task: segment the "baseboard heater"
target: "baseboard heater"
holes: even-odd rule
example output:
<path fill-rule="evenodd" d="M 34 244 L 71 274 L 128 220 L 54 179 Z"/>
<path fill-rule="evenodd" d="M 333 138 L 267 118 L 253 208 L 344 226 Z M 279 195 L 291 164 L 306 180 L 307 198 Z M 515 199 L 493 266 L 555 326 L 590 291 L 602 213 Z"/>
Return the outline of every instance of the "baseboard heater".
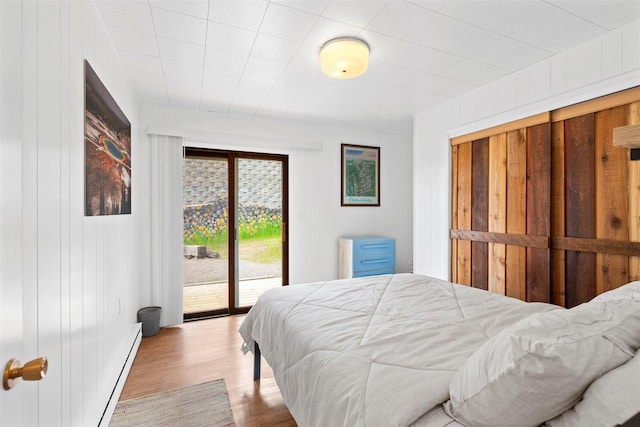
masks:
<path fill-rule="evenodd" d="M 106 406 L 98 425 L 99 427 L 108 426 L 127 378 L 141 342 L 142 337 L 141 324 L 138 322 L 133 341 L 114 387 L 112 391 Z"/>

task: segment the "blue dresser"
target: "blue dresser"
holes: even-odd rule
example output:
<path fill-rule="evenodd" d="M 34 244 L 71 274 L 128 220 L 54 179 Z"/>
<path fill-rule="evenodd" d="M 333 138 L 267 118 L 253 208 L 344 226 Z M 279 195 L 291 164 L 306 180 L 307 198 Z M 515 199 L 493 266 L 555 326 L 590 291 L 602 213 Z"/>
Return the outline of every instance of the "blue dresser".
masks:
<path fill-rule="evenodd" d="M 339 278 L 342 279 L 395 273 L 396 249 L 395 239 L 386 237 L 346 237 L 339 240 Z"/>

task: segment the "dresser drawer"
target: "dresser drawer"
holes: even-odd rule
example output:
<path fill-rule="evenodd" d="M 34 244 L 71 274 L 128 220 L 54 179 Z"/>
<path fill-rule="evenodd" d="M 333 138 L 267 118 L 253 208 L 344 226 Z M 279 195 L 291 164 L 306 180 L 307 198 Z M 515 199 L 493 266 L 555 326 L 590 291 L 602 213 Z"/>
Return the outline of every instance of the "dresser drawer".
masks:
<path fill-rule="evenodd" d="M 391 270 L 395 269 L 395 254 L 387 254 L 383 255 L 369 255 L 365 257 L 360 257 L 354 256 L 353 261 L 353 269 L 354 275 L 359 272 L 367 271 L 382 270 Z"/>
<path fill-rule="evenodd" d="M 355 257 L 384 254 L 395 254 L 395 240 L 386 238 L 381 238 L 379 239 L 358 239 L 353 241 L 353 256 Z"/>
<path fill-rule="evenodd" d="M 348 278 L 378 275 L 383 274 L 394 274 L 395 270 L 396 246 L 395 239 L 386 237 L 369 236 L 365 237 L 349 237 L 341 238 L 339 242 L 339 278 L 343 279 Z"/>

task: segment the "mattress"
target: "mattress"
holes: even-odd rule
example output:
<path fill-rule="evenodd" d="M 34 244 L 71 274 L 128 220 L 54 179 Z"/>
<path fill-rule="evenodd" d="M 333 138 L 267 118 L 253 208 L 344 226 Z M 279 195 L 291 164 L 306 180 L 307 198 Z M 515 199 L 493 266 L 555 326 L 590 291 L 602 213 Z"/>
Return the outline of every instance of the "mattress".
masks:
<path fill-rule="evenodd" d="M 264 357 L 271 367 L 285 403 L 300 426 L 365 426 L 369 425 L 408 426 L 448 400 L 450 380 L 475 350 L 489 338 L 507 326 L 536 312 L 559 309 L 551 304 L 529 303 L 417 274 L 396 274 L 289 286 L 270 290 L 260 297 L 241 325 L 240 332 L 244 341 L 242 349 L 245 353 L 254 349 L 254 343 L 258 343 Z"/>

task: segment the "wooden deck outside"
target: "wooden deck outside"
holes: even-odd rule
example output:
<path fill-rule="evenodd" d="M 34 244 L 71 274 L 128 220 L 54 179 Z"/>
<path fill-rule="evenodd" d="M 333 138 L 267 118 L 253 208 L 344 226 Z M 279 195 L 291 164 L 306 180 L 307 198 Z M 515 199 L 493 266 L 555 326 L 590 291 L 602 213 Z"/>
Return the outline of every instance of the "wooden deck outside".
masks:
<path fill-rule="evenodd" d="M 226 282 L 193 284 L 183 288 L 183 295 L 184 299 L 183 306 L 185 313 L 192 313 L 226 308 L 228 304 L 228 283 Z M 260 295 L 267 290 L 273 288 L 278 287 L 282 285 L 282 277 L 273 277 L 260 279 L 240 280 L 240 307 L 252 306 Z"/>

